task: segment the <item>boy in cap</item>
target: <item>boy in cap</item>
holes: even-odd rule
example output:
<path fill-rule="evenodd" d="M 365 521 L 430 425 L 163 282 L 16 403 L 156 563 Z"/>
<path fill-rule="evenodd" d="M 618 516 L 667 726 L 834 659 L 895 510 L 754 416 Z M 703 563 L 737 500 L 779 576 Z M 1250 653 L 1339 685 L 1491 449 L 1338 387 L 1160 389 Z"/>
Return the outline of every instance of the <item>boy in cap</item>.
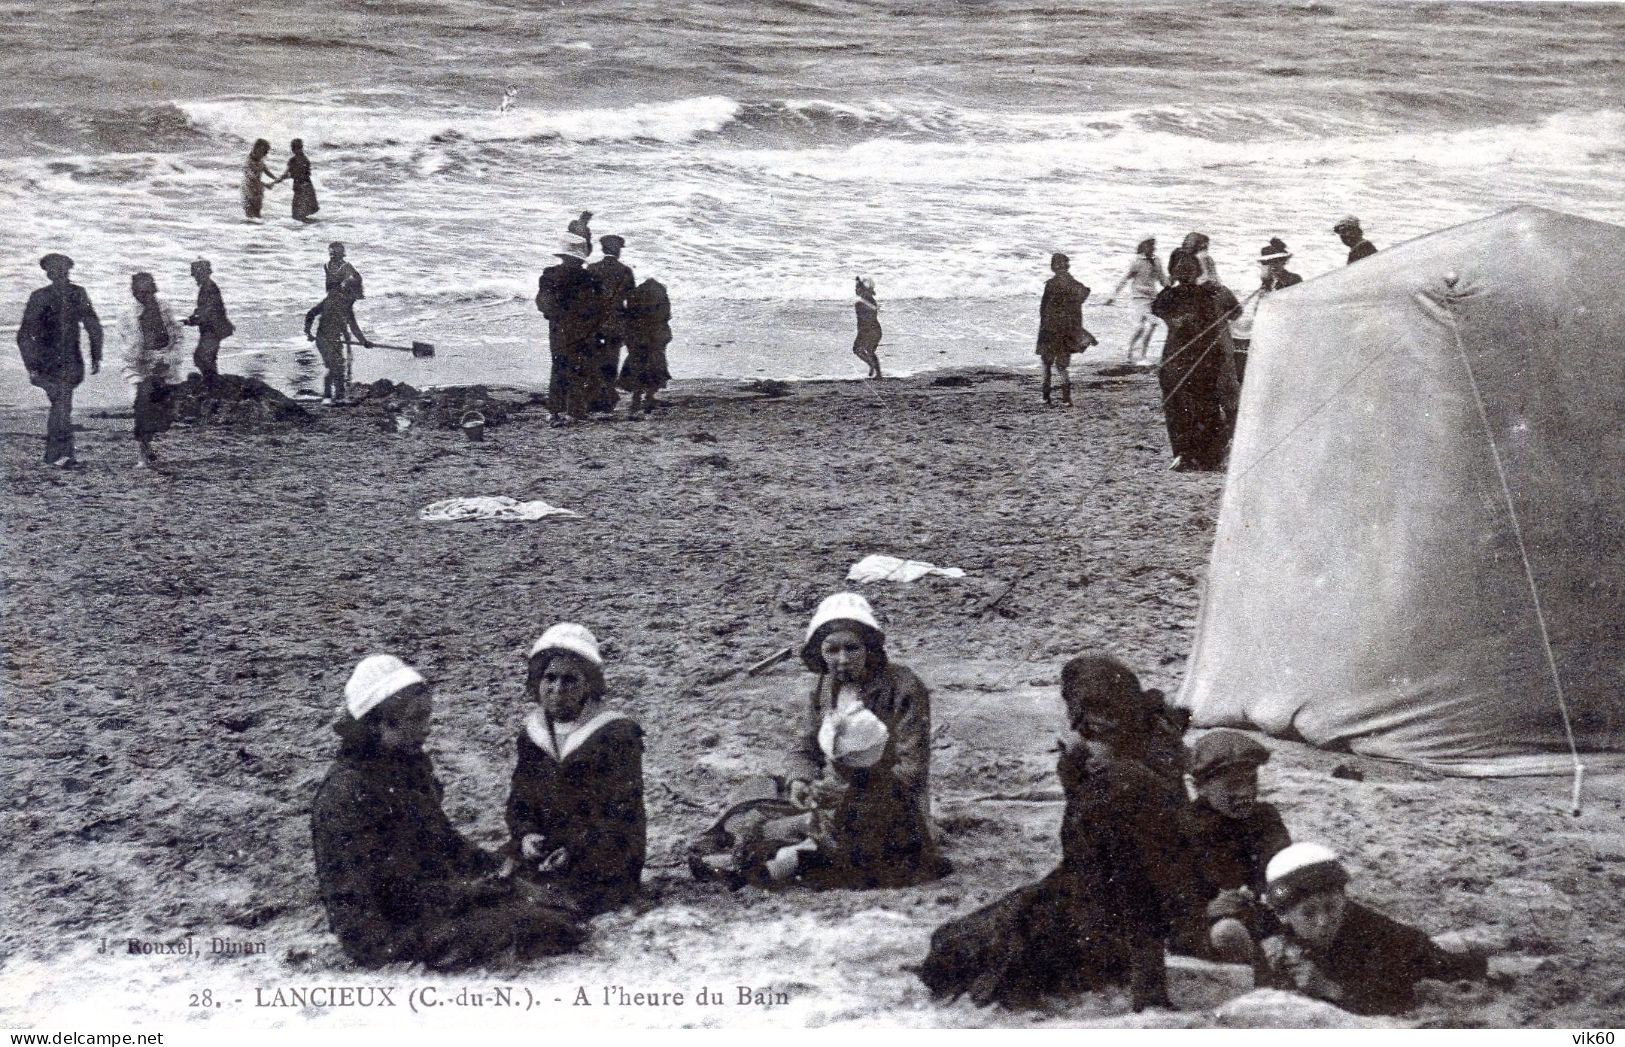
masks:
<path fill-rule="evenodd" d="M 1350 250 L 1347 259 L 1348 265 L 1377 253 L 1375 246 L 1364 237 L 1360 221 L 1356 216 L 1346 216 L 1333 226 L 1333 231 Z"/>
<path fill-rule="evenodd" d="M 77 468 L 71 420 L 74 390 L 85 378 L 85 361 L 80 352 L 79 329 L 82 325 L 89 339 L 91 375 L 98 373 L 102 356 L 103 330 L 86 290 L 68 280 L 74 261 L 63 253 L 48 253 L 38 261 L 51 283 L 30 294 L 16 337 L 19 351 L 31 383 L 44 391 L 50 401 L 44 458 L 47 463 L 63 468 Z"/>
<path fill-rule="evenodd" d="M 1258 801 L 1258 768 L 1270 759 L 1270 751 L 1247 735 L 1234 730 L 1209 731 L 1190 748 L 1187 767 L 1196 798 L 1184 812 L 1182 831 L 1193 864 L 1192 873 L 1199 886 L 1194 893 L 1206 906 L 1190 914 L 1174 937 L 1177 950 L 1232 963 L 1253 963 L 1258 955 L 1255 943 L 1278 930 L 1278 923 L 1263 903 L 1267 862 L 1292 841 L 1275 806 Z"/>
<path fill-rule="evenodd" d="M 1413 1006 L 1415 984 L 1422 979 L 1482 979 L 1487 973 L 1487 957 L 1476 953 L 1452 953 L 1437 945 L 1426 933 L 1390 918 L 1346 897 L 1349 876 L 1334 851 L 1318 843 L 1299 843 L 1286 848 L 1271 859 L 1267 869 L 1267 901 L 1284 925 L 1279 933 L 1263 941 L 1254 976 L 1257 986 L 1291 990 L 1332 1003 L 1357 1014 L 1395 1014 Z"/>
<path fill-rule="evenodd" d="M 636 281 L 633 269 L 619 259 L 625 243 L 622 237 L 611 234 L 600 238 L 600 243 L 604 257 L 586 267 L 597 279 L 602 297 L 599 312 L 599 324 L 593 347 L 593 388 L 588 407 L 592 413 L 612 413 L 619 399 L 616 382 L 620 368 L 620 352 L 625 343 L 625 318 L 628 295 L 635 289 Z"/>

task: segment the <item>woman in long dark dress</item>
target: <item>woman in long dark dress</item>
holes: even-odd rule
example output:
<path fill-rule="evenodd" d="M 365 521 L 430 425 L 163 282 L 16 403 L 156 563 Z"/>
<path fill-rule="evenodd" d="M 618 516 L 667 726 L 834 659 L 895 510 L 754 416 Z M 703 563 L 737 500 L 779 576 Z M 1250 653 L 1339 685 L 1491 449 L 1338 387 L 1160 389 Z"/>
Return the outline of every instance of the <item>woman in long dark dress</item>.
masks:
<path fill-rule="evenodd" d="M 311 164 L 304 152 L 302 139 L 295 139 L 290 142 L 291 154 L 285 172 L 276 181 L 292 180 L 293 184 L 292 217 L 296 220 L 308 222 L 319 209 L 311 174 Z"/>
<path fill-rule="evenodd" d="M 1163 290 L 1152 303 L 1151 312 L 1167 324 L 1168 333 L 1159 377 L 1171 447 L 1179 470 L 1218 470 L 1223 464 L 1234 428 L 1239 391 L 1233 360 L 1233 350 L 1227 321 L 1240 307 L 1230 290 L 1216 283 L 1202 283 L 1202 265 L 1195 255 L 1181 248 L 1172 253 L 1168 270 L 1176 285 Z"/>
<path fill-rule="evenodd" d="M 267 140 L 259 139 L 252 146 L 244 167 L 241 194 L 245 218 L 260 219 L 264 198 L 264 190 L 277 182 L 265 162 L 271 147 Z"/>

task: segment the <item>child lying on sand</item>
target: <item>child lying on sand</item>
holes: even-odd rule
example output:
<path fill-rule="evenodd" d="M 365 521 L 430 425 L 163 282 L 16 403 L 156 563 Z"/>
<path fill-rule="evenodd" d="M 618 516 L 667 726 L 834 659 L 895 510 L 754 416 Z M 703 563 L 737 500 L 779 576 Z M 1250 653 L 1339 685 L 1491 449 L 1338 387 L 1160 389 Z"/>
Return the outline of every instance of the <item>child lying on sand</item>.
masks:
<path fill-rule="evenodd" d="M 1346 897 L 1344 889 L 1349 877 L 1334 851 L 1318 843 L 1298 843 L 1283 850 L 1269 862 L 1267 900 L 1284 925 L 1281 933 L 1264 941 L 1255 980 L 1260 987 L 1288 989 L 1335 1004 L 1357 1014 L 1394 1014 L 1413 1006 L 1415 985 L 1420 979 L 1482 979 L 1488 973 L 1484 955 L 1451 953 L 1434 943 L 1426 933 L 1398 922 Z"/>

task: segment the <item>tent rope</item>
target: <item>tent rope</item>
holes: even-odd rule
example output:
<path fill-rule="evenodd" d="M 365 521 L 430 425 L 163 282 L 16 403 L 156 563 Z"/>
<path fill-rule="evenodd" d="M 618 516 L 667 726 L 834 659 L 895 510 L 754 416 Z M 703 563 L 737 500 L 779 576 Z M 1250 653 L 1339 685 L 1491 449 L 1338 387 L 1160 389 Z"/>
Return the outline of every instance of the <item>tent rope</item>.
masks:
<path fill-rule="evenodd" d="M 1460 326 L 1452 312 L 1451 328 L 1457 349 L 1466 369 L 1475 404 L 1491 453 L 1532 599 L 1534 613 L 1553 685 L 1574 769 L 1571 797 L 1571 815 L 1578 816 L 1581 812 L 1581 792 L 1585 768 L 1580 759 L 1564 690 L 1552 648 L 1546 619 L 1523 532 L 1500 453 L 1470 358 L 1461 339 Z"/>

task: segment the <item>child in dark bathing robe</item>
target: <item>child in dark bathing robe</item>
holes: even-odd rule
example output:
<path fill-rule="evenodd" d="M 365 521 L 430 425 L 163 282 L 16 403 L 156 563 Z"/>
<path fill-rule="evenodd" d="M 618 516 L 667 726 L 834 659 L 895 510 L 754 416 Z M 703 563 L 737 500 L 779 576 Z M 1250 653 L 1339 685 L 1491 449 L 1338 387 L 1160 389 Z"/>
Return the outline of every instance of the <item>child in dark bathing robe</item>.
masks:
<path fill-rule="evenodd" d="M 1065 742 L 1057 767 L 1066 797 L 1059 866 L 1045 878 L 937 929 L 918 973 L 934 996 L 952 998 L 967 993 L 976 1004 L 1026 1005 L 1052 993 L 1087 991 L 1127 984 L 1134 1009 L 1168 1005 L 1164 944 L 1172 915 L 1191 911 L 1197 905 L 1189 892 L 1188 860 L 1176 828 L 1185 801 L 1181 779 L 1165 757 L 1165 715 L 1161 692 L 1142 690 L 1134 674 L 1114 658 L 1093 654 L 1070 660 L 1063 670 L 1062 693 L 1076 738 Z"/>
<path fill-rule="evenodd" d="M 443 791 L 422 744 L 427 735 L 433 700 L 421 675 L 391 655 L 375 655 L 360 662 L 345 689 L 346 700 L 335 728 L 343 740 L 339 753 L 317 793 L 311 812 L 312 839 L 320 892 L 331 926 L 347 956 L 364 967 L 416 961 L 438 970 L 451 970 L 511 957 L 522 959 L 568 951 L 582 941 L 582 931 L 569 913 L 519 897 L 510 881 L 496 877 L 497 859 L 466 840 L 450 823 L 442 807 Z"/>
<path fill-rule="evenodd" d="M 1363 1015 L 1396 1014 L 1415 1005 L 1415 984 L 1421 980 L 1485 979 L 1488 958 L 1478 953 L 1455 953 L 1440 947 L 1425 932 L 1401 923 L 1346 897 L 1344 889 L 1349 877 L 1335 853 L 1321 844 L 1305 843 L 1290 846 L 1271 859 L 1267 871 L 1267 901 L 1284 924 L 1280 933 L 1263 941 L 1255 976 L 1257 986 L 1293 990 Z"/>
<path fill-rule="evenodd" d="M 1218 730 L 1208 732 L 1189 750 L 1188 767 L 1196 798 L 1185 810 L 1181 828 L 1191 858 L 1196 897 L 1206 905 L 1176 921 L 1173 949 L 1208 959 L 1250 965 L 1256 961 L 1256 943 L 1276 932 L 1280 924 L 1263 902 L 1267 862 L 1292 841 L 1276 807 L 1258 800 L 1258 768 L 1269 759 L 1270 751 L 1240 731 Z"/>
<path fill-rule="evenodd" d="M 605 684 L 598 644 L 589 629 L 573 623 L 561 623 L 548 629 L 531 648 L 526 689 L 539 704 L 527 717 L 517 743 L 518 754 L 506 811 L 516 879 L 537 896 L 560 901 L 588 917 L 621 905 L 637 896 L 646 850 L 646 818 L 643 800 L 642 730 L 633 719 L 604 707 Z"/>

